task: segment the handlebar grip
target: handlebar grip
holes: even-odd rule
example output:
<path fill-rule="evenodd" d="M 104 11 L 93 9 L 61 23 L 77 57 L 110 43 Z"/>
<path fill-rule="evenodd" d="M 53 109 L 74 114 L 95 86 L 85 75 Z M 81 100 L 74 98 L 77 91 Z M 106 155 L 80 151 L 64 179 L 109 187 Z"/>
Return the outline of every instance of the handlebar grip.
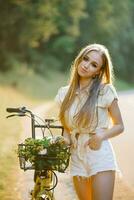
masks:
<path fill-rule="evenodd" d="M 6 111 L 10 113 L 16 112 L 17 113 L 24 112 L 26 108 L 24 107 L 20 107 L 18 108 L 7 108 Z"/>

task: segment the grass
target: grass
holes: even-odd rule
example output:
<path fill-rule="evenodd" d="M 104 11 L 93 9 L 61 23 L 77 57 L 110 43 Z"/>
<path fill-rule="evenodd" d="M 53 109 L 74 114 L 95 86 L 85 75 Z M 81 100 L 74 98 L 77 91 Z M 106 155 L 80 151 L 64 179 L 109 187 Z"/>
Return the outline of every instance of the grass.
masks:
<path fill-rule="evenodd" d="M 132 84 L 130 84 L 122 80 L 117 79 L 115 82 L 115 84 L 116 88 L 120 91 L 130 90 L 133 89 L 134 91 L 134 85 Z"/>
<path fill-rule="evenodd" d="M 60 87 L 65 84 L 66 84 L 67 76 L 66 74 L 62 74 L 56 71 L 52 72 L 51 71 L 47 72 L 46 77 L 44 77 L 34 73 L 33 72 L 32 70 L 28 70 L 24 68 L 25 69 L 18 70 L 20 71 L 16 70 L 3 74 L 5 75 L 0 75 L 0 83 L 3 85 L 9 85 L 13 88 L 20 92 L 24 95 L 36 100 L 39 99 L 39 101 L 46 101 L 53 98 L 57 91 L 59 87 Z"/>
<path fill-rule="evenodd" d="M 6 115 L 7 115 L 6 111 L 6 107 L 19 106 L 24 102 L 26 106 L 31 105 L 31 100 L 25 97 L 14 89 L 6 86 L 2 86 L 4 87 L 0 87 L 0 97 L 1 95 L 0 102 L 1 107 L 0 111 L 1 119 L 0 118 L 1 123 L 0 140 L 0 156 L 1 160 L 0 169 L 0 199 L 7 200 L 12 200 L 16 199 L 19 200 L 19 196 L 17 196 L 17 194 L 15 190 L 16 189 L 16 185 L 15 184 L 17 180 L 17 178 L 15 175 L 19 169 L 18 168 L 17 155 L 16 157 L 15 148 L 16 150 L 18 140 L 20 136 L 21 130 L 21 124 L 18 118 L 10 119 L 6 119 Z M 33 104 L 35 104 L 35 101 L 33 101 Z"/>

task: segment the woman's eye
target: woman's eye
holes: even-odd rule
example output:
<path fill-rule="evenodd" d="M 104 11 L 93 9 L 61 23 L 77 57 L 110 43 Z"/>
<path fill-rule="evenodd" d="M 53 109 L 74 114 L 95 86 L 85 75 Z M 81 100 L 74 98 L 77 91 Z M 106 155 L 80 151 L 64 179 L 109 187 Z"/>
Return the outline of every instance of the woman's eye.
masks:
<path fill-rule="evenodd" d="M 88 58 L 84 56 L 83 59 L 84 61 L 88 61 Z"/>
<path fill-rule="evenodd" d="M 97 65 L 96 64 L 92 64 L 93 67 L 97 68 Z"/>

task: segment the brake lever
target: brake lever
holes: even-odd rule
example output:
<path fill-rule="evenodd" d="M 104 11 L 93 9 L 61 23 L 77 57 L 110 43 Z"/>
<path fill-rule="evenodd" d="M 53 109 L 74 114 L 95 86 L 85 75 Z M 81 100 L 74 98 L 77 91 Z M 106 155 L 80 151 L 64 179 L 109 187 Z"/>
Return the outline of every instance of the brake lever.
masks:
<path fill-rule="evenodd" d="M 17 113 L 19 114 L 14 114 L 6 116 L 6 118 L 8 118 L 12 117 L 17 116 L 21 117 L 26 116 L 25 113 Z"/>

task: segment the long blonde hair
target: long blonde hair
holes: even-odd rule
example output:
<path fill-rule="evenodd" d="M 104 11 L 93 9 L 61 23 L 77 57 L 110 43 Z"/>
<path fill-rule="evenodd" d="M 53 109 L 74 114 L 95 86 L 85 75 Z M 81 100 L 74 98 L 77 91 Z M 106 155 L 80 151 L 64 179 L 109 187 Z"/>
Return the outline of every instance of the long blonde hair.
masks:
<path fill-rule="evenodd" d="M 98 44 L 90 44 L 83 48 L 79 53 L 75 59 L 71 67 L 71 74 L 69 82 L 69 88 L 67 93 L 62 103 L 60 110 L 59 117 L 62 124 L 67 130 L 69 130 L 66 119 L 65 114 L 65 113 L 69 108 L 73 102 L 74 100 L 76 91 L 79 86 L 79 77 L 77 68 L 80 63 L 85 55 L 91 51 L 96 51 L 100 53 L 102 57 L 103 61 L 103 65 L 102 65 L 100 73 L 94 78 L 93 79 L 92 84 L 90 88 L 90 94 L 87 99 L 85 103 L 76 116 L 76 122 L 83 127 L 84 127 L 90 124 L 93 118 L 93 116 L 95 109 L 95 105 L 98 95 L 101 82 L 102 83 L 112 83 L 113 73 L 113 68 L 110 56 L 108 50 L 104 45 Z"/>

